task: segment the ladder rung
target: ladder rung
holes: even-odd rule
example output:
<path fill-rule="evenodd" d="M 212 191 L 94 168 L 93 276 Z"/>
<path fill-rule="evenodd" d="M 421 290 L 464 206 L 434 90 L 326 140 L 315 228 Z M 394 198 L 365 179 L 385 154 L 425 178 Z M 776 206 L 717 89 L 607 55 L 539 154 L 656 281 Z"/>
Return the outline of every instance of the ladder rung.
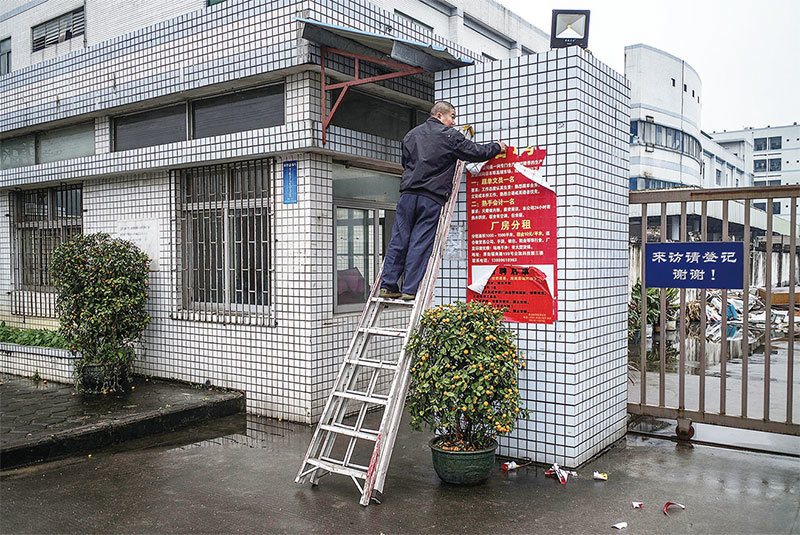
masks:
<path fill-rule="evenodd" d="M 384 405 L 388 404 L 388 398 L 384 397 L 373 397 L 361 394 L 349 392 L 340 392 L 332 392 L 332 395 L 364 402 Z"/>
<path fill-rule="evenodd" d="M 373 432 L 361 431 L 355 429 L 351 427 L 335 424 L 320 424 L 319 427 L 324 430 L 330 432 L 349 436 L 365 440 L 376 441 L 378 437 L 377 431 Z"/>
<path fill-rule="evenodd" d="M 348 360 L 347 363 L 353 365 L 363 366 L 388 370 L 397 370 L 397 363 L 382 362 L 366 360 L 354 360 Z"/>
<path fill-rule="evenodd" d="M 406 336 L 407 331 L 400 329 L 378 328 L 375 327 L 371 328 L 365 328 L 363 327 L 358 329 L 361 332 L 378 335 L 387 336 L 397 337 L 401 338 Z"/>
<path fill-rule="evenodd" d="M 338 473 L 362 479 L 366 479 L 366 470 L 360 470 L 344 466 L 340 463 L 331 462 L 312 458 L 308 458 L 306 462 L 311 465 L 315 466 L 333 473 Z"/>
<path fill-rule="evenodd" d="M 394 299 L 377 297 L 372 299 L 373 302 L 382 303 L 389 305 L 398 305 L 402 306 L 413 307 L 416 302 L 412 300 L 408 300 Z"/>

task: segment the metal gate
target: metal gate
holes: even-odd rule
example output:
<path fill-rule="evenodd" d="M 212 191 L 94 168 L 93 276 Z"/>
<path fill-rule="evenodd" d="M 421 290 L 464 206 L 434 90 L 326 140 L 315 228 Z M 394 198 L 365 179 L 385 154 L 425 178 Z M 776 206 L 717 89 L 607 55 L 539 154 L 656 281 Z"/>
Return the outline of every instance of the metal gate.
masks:
<path fill-rule="evenodd" d="M 629 413 L 678 420 L 678 437 L 691 438 L 691 422 L 696 422 L 795 435 L 800 435 L 800 405 L 795 395 L 796 370 L 795 347 L 795 287 L 797 283 L 797 202 L 800 186 L 777 186 L 773 187 L 634 191 L 629 194 L 632 252 L 638 240 L 640 252 L 630 254 L 641 288 L 631 294 L 629 309 Z M 744 241 L 744 290 L 646 289 L 644 251 L 646 242 Z M 648 307 L 650 320 L 657 317 L 649 337 Z"/>

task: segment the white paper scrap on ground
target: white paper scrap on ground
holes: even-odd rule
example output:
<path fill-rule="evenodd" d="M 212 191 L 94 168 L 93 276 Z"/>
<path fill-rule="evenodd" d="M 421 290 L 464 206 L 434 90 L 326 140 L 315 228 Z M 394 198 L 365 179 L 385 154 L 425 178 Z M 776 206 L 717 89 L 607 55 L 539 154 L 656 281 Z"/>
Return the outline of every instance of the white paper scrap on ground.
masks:
<path fill-rule="evenodd" d="M 472 283 L 467 287 L 472 291 L 481 294 L 493 273 L 497 267 L 497 265 L 480 265 L 478 266 L 472 266 Z"/>
<path fill-rule="evenodd" d="M 681 508 L 683 510 L 685 510 L 685 506 L 679 503 L 675 502 L 667 502 L 664 507 L 663 511 L 665 515 L 669 516 L 667 509 L 673 506 Z"/>
<path fill-rule="evenodd" d="M 636 501 L 632 501 L 632 507 L 635 509 L 641 509 L 643 505 L 643 502 Z"/>
<path fill-rule="evenodd" d="M 608 477 L 607 473 L 601 473 L 598 471 L 594 471 L 593 476 L 594 479 L 597 480 L 607 481 Z"/>
<path fill-rule="evenodd" d="M 566 484 L 568 480 L 569 476 L 577 477 L 577 472 L 573 471 L 564 470 L 560 468 L 558 464 L 553 464 L 550 468 L 545 471 L 545 476 L 552 476 L 558 479 L 561 484 Z"/>
<path fill-rule="evenodd" d="M 627 522 L 620 522 L 618 523 L 613 525 L 612 527 L 619 530 L 625 529 L 628 525 Z"/>

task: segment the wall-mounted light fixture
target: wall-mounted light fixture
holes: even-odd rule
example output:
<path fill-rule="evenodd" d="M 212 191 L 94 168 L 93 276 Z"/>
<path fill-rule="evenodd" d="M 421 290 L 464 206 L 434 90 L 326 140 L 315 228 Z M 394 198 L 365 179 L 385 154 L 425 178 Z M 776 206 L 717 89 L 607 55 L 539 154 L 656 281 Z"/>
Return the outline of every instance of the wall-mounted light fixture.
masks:
<path fill-rule="evenodd" d="M 563 48 L 571 46 L 579 46 L 585 49 L 588 45 L 589 20 L 590 10 L 561 10 L 553 9 L 552 14 L 551 39 L 550 48 Z"/>

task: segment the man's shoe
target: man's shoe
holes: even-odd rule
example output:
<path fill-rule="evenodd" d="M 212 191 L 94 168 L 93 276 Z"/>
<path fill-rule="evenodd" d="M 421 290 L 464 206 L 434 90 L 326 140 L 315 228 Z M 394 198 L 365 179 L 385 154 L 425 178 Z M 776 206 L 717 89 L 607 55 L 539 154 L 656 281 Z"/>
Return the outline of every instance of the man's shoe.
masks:
<path fill-rule="evenodd" d="M 412 294 L 407 294 L 403 293 L 400 297 L 401 300 L 409 301 L 413 301 L 414 300 L 416 296 Z"/>
<path fill-rule="evenodd" d="M 379 293 L 379 297 L 382 298 L 389 298 L 393 299 L 400 298 L 402 294 L 399 292 L 393 292 L 385 288 L 381 288 Z"/>

